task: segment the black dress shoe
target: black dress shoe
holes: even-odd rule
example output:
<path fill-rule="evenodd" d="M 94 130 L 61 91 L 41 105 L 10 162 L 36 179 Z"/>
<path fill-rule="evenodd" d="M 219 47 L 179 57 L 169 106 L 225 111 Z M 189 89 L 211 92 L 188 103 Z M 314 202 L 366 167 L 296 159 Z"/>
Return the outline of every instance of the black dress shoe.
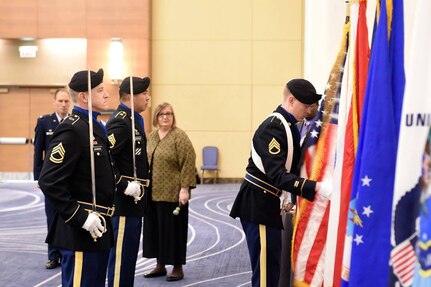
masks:
<path fill-rule="evenodd" d="M 56 260 L 48 260 L 48 261 L 45 266 L 47 270 L 48 269 L 54 269 L 58 267 L 59 266 L 60 266 L 59 260 L 58 259 Z"/>
<path fill-rule="evenodd" d="M 156 272 L 151 272 L 144 274 L 144 277 L 147 278 L 151 278 L 164 276 L 168 273 L 167 272 L 166 270 L 162 271 Z"/>
<path fill-rule="evenodd" d="M 166 277 L 166 281 L 178 281 L 183 279 L 184 277 L 184 275 L 182 274 L 178 276 L 176 276 L 170 275 Z"/>

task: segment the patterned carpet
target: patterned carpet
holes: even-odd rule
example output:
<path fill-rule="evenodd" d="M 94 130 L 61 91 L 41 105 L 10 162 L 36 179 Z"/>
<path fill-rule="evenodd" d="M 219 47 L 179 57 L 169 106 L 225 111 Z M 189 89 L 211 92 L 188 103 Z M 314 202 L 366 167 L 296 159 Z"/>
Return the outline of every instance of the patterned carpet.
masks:
<path fill-rule="evenodd" d="M 166 286 L 206 286 L 229 287 L 250 286 L 251 272 L 245 238 L 239 221 L 227 216 L 240 184 L 204 184 L 197 187 L 192 193 L 192 198 L 190 203 L 187 263 L 184 267 L 184 279 L 177 282 L 166 282 L 165 277 L 153 278 L 144 278 L 143 274 L 151 270 L 155 265 L 155 260 L 142 258 L 141 250 L 138 256 L 137 268 L 135 278 L 135 286 L 147 286 L 151 287 Z M 0 182 L 0 286 L 61 286 L 61 276 L 60 269 L 48 270 L 43 266 L 47 260 L 45 239 L 46 233 L 46 224 L 43 195 L 33 182 L 12 182 Z M 170 273 L 172 266 L 167 266 Z"/>

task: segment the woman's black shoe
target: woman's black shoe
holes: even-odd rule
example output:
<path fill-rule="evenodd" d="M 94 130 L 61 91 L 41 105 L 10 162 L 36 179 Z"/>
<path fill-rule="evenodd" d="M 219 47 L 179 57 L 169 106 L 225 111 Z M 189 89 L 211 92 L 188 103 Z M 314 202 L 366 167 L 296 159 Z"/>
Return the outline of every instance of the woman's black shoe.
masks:
<path fill-rule="evenodd" d="M 184 275 L 182 274 L 178 276 L 173 276 L 171 275 L 166 277 L 166 281 L 178 281 L 184 278 Z"/>
<path fill-rule="evenodd" d="M 168 273 L 167 272 L 166 270 L 162 271 L 154 272 L 152 270 L 151 272 L 144 274 L 145 279 L 146 278 L 151 278 L 164 276 Z"/>

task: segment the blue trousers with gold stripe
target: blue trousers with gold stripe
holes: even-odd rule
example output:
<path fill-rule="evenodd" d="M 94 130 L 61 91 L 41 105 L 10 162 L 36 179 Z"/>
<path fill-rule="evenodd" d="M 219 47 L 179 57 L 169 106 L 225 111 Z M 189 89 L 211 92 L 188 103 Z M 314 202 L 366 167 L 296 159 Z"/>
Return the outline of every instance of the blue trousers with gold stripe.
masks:
<path fill-rule="evenodd" d="M 277 287 L 279 278 L 280 270 L 281 248 L 281 230 L 263 225 L 254 223 L 241 219 L 241 223 L 246 236 L 247 243 L 252 269 L 252 287 Z"/>
<path fill-rule="evenodd" d="M 55 210 L 54 208 L 47 198 L 45 196 L 45 212 L 47 219 L 47 224 L 48 230 L 49 230 L 52 224 L 55 214 Z M 52 244 L 48 244 L 48 259 L 50 260 L 57 261 L 62 258 L 61 257 L 60 253 L 57 247 L 53 246 Z"/>
<path fill-rule="evenodd" d="M 135 271 L 137 256 L 139 248 L 140 238 L 142 231 L 142 217 L 118 216 L 113 216 L 111 221 L 112 221 L 114 236 L 114 245 L 110 252 L 108 270 L 108 287 L 117 286 L 133 286 L 134 284 Z"/>
<path fill-rule="evenodd" d="M 59 249 L 62 257 L 61 265 L 62 273 L 62 287 L 74 287 L 79 286 L 104 287 L 105 285 L 107 265 L 108 264 L 109 250 L 96 252 L 75 251 L 67 249 Z"/>

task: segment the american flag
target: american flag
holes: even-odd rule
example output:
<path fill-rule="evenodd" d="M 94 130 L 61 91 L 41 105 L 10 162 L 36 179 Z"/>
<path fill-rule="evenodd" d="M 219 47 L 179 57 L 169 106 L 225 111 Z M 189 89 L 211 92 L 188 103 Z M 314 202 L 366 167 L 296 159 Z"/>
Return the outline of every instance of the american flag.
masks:
<path fill-rule="evenodd" d="M 320 104 L 320 109 L 318 115 L 312 124 L 309 140 L 305 143 L 307 148 L 305 153 L 304 170 L 306 174 L 305 177 L 318 181 L 331 181 L 332 179 L 335 156 L 335 141 L 337 132 L 338 118 L 338 107 L 341 83 L 340 83 L 344 69 L 344 65 L 346 56 L 348 25 L 346 25 L 344 30 L 343 37 L 339 52 L 335 64 L 334 64 L 326 87 L 324 96 Z M 323 282 L 324 259 L 329 213 L 329 201 L 317 194 L 313 203 L 306 200 L 299 200 L 298 208 L 295 217 L 295 224 L 292 256 L 294 275 L 294 284 L 302 286 L 321 286 Z"/>
<path fill-rule="evenodd" d="M 393 268 L 395 274 L 399 279 L 402 286 L 411 286 L 413 282 L 414 271 L 416 258 L 416 254 L 410 240 L 406 240 L 394 248 L 391 252 L 391 260 Z"/>

